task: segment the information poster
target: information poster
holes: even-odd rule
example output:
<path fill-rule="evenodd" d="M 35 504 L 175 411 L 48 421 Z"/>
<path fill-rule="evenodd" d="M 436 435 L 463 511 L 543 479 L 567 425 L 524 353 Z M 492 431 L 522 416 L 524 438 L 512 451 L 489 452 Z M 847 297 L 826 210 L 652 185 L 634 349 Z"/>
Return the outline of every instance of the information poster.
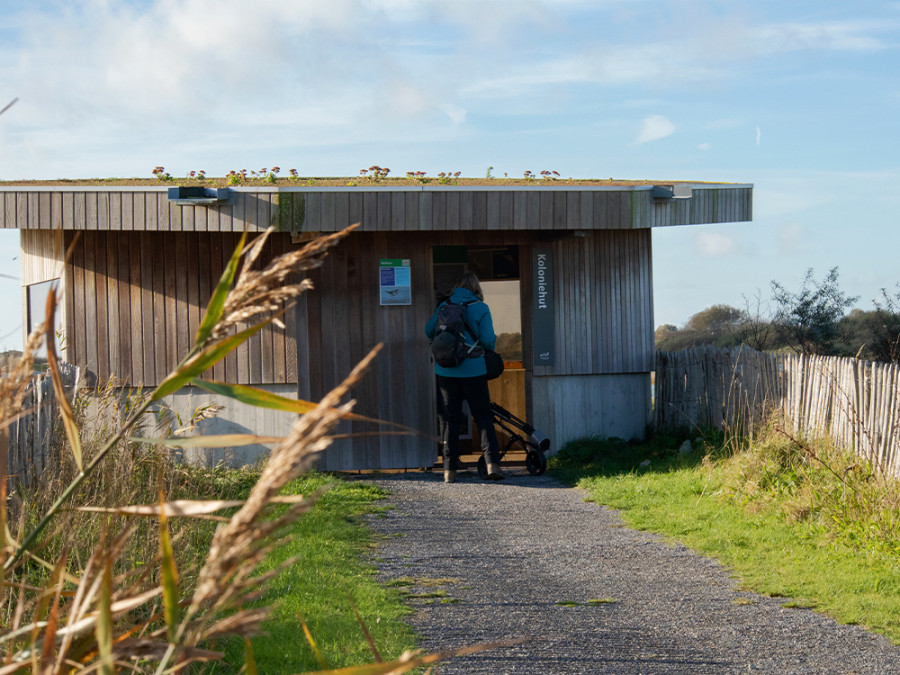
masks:
<path fill-rule="evenodd" d="M 555 365 L 555 352 L 554 335 L 555 331 L 553 291 L 552 282 L 552 258 L 550 248 L 536 247 L 533 251 L 532 262 L 533 294 L 534 302 L 533 306 L 534 366 L 550 366 Z"/>
<path fill-rule="evenodd" d="M 380 290 L 380 306 L 411 305 L 411 272 L 409 259 L 381 259 L 379 272 Z"/>

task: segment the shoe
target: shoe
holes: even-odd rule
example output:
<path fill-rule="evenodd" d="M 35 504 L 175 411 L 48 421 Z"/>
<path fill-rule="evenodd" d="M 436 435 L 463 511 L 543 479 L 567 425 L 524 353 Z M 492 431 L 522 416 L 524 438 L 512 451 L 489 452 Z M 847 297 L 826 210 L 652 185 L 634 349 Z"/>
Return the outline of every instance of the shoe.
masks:
<path fill-rule="evenodd" d="M 444 483 L 456 483 L 456 470 L 444 470 Z"/>
<path fill-rule="evenodd" d="M 493 480 L 501 480 L 505 479 L 505 476 L 500 468 L 501 467 L 497 464 L 488 463 L 487 467 L 488 479 Z"/>

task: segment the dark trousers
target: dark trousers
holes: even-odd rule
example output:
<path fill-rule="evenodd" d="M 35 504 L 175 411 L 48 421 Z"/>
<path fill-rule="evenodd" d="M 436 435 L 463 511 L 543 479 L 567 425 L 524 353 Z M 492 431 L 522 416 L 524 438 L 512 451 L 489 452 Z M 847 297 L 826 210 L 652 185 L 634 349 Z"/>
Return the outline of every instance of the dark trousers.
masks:
<path fill-rule="evenodd" d="M 480 431 L 482 451 L 486 462 L 496 464 L 500 461 L 499 445 L 493 423 L 487 379 L 485 375 L 469 378 L 454 378 L 437 375 L 439 398 L 438 407 L 446 427 L 446 445 L 444 449 L 444 469 L 456 470 L 459 456 L 459 438 L 460 426 L 463 421 L 462 407 L 463 401 L 467 402 L 471 413 Z"/>

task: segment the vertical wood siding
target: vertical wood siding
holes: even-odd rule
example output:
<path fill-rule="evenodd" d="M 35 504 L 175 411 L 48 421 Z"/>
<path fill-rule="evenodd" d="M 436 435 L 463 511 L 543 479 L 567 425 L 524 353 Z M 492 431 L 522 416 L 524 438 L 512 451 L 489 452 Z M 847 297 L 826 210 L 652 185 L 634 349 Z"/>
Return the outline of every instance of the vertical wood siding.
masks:
<path fill-rule="evenodd" d="M 534 376 L 651 372 L 654 358 L 651 254 L 650 230 L 628 231 L 598 231 L 583 237 L 571 237 L 559 240 L 553 246 L 553 267 L 556 362 L 554 366 L 534 366 Z"/>
<path fill-rule="evenodd" d="M 66 294 L 67 360 L 85 367 L 102 381 L 115 377 L 128 385 L 157 385 L 189 350 L 207 302 L 240 235 L 199 232 L 168 233 L 148 232 L 114 232 L 89 230 L 81 233 L 65 272 L 71 292 Z M 296 342 L 291 325 L 290 334 L 269 325 L 206 375 L 225 380 L 229 372 L 238 375 L 230 380 L 250 384 L 279 384 L 296 382 Z M 287 234 L 275 234 L 260 258 L 260 265 L 293 247 Z M 30 249 L 44 251 L 50 244 L 54 232 L 24 232 Z M 41 276 L 50 266 L 46 253 L 29 255 L 30 276 Z M 66 246 L 75 234 L 66 232 Z"/>
<path fill-rule="evenodd" d="M 20 233 L 21 258 L 20 265 L 23 286 L 48 281 L 62 276 L 65 251 L 62 232 L 49 230 L 27 230 Z"/>
<path fill-rule="evenodd" d="M 385 435 L 391 428 L 361 422 L 345 423 L 340 432 L 365 435 L 338 442 L 325 453 L 320 466 L 329 470 L 431 466 L 436 456 L 436 445 L 431 437 L 435 430 L 434 383 L 424 326 L 433 309 L 429 241 L 414 232 L 404 238 L 389 238 L 383 233 L 353 234 L 328 256 L 324 265 L 311 276 L 317 288 L 305 296 L 297 311 L 297 346 L 298 386 L 300 397 L 317 400 L 342 380 L 357 362 L 379 343 L 384 345 L 371 370 L 352 394 L 357 403 L 356 412 L 368 417 L 403 425 L 417 431 L 417 435 Z M 379 301 L 378 262 L 383 258 L 408 258 L 411 262 L 413 305 L 381 307 Z"/>
<path fill-rule="evenodd" d="M 352 187 L 333 189 L 298 188 L 232 189 L 229 202 L 208 206 L 183 205 L 170 202 L 165 190 L 60 190 L 52 186 L 43 191 L 0 190 L 0 227 L 28 230 L 56 228 L 83 230 L 218 232 L 242 231 L 245 225 L 253 232 L 273 226 L 282 231 L 332 232 L 359 221 L 363 231 L 520 230 L 632 229 L 701 223 L 750 221 L 752 217 L 752 186 L 694 186 L 691 199 L 654 200 L 648 187 L 616 187 L 601 189 L 568 189 L 533 186 L 522 190 L 427 186 L 417 187 Z"/>

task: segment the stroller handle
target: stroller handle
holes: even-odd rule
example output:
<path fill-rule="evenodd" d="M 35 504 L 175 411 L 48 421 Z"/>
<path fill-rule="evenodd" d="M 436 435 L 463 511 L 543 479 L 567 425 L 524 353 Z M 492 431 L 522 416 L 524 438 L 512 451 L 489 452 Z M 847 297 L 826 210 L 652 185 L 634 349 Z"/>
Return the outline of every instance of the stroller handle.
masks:
<path fill-rule="evenodd" d="M 510 425 L 514 426 L 526 434 L 531 437 L 536 446 L 542 451 L 548 450 L 550 446 L 550 440 L 546 435 L 541 432 L 517 417 L 496 403 L 492 402 L 491 407 L 494 415 Z"/>

